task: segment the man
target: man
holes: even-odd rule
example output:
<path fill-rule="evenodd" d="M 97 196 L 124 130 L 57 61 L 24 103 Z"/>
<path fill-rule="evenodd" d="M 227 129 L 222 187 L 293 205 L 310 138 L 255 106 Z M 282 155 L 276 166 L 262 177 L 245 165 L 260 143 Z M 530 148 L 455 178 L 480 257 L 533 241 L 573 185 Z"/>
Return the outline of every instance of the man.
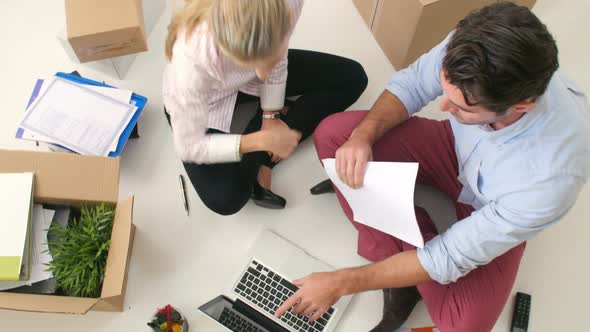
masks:
<path fill-rule="evenodd" d="M 561 219 L 573 205 L 590 172 L 590 108 L 583 92 L 558 72 L 558 52 L 554 39 L 537 17 L 524 7 L 503 2 L 486 7 L 467 16 L 445 40 L 411 66 L 395 75 L 369 112 L 347 112 L 329 117 L 316 129 L 315 140 L 319 158 L 335 158 L 339 178 L 352 188 L 361 188 L 367 161 L 419 162 L 418 183 L 435 186 L 456 201 L 456 209 L 459 221 L 440 235 L 424 210 L 416 207 L 416 216 L 426 243 L 424 248 L 416 248 L 398 239 L 353 221 L 351 208 L 341 194 L 337 192 L 342 208 L 359 232 L 358 251 L 360 255 L 376 263 L 360 267 L 310 275 L 294 282 L 301 288 L 276 312 L 278 316 L 288 310 L 316 319 L 342 296 L 372 289 L 384 289 L 384 318 L 373 331 L 393 331 L 403 323 L 421 296 L 424 300 L 433 321 L 441 331 L 491 331 L 509 296 L 527 240 Z M 411 116 L 439 96 L 443 96 L 439 109 L 450 114 L 450 121 L 437 121 Z M 325 191 L 325 183 L 315 190 Z"/>

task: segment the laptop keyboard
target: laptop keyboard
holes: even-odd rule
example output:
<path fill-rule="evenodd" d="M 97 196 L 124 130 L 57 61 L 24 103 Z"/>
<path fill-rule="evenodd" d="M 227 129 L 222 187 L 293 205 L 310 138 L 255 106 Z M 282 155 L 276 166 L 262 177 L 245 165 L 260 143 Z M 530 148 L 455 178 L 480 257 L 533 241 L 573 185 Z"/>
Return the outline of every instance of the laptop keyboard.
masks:
<path fill-rule="evenodd" d="M 231 330 L 237 332 L 265 332 L 265 331 L 252 324 L 250 321 L 242 317 L 229 308 L 224 308 L 219 319 L 219 322 Z"/>
<path fill-rule="evenodd" d="M 234 291 L 253 304 L 259 309 L 273 315 L 280 306 L 284 302 L 298 290 L 296 286 L 267 267 L 256 261 L 252 260 L 248 268 L 244 273 L 235 288 Z M 280 319 L 283 323 L 287 325 L 296 331 L 315 332 L 323 332 L 328 322 L 336 310 L 332 307 L 317 320 L 314 322 L 310 322 L 307 317 L 298 316 L 289 311 L 282 315 Z"/>

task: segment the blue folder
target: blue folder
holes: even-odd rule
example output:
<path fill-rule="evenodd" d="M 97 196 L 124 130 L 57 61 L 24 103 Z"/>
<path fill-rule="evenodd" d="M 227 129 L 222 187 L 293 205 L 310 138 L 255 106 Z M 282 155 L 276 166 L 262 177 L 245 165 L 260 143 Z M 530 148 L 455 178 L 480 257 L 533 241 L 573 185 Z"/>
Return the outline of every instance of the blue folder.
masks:
<path fill-rule="evenodd" d="M 117 147 L 115 151 L 109 153 L 109 157 L 118 157 L 121 153 L 131 134 L 136 124 L 148 101 L 146 97 L 133 93 L 131 99 L 130 103 L 138 108 L 119 138 Z M 61 72 L 57 72 L 55 76 L 81 84 L 114 88 L 115 87 L 96 81 L 74 75 Z M 29 105 L 36 99 L 43 83 L 43 80 L 38 80 L 28 104 Z M 19 128 L 16 133 L 16 137 L 22 137 L 22 129 Z"/>

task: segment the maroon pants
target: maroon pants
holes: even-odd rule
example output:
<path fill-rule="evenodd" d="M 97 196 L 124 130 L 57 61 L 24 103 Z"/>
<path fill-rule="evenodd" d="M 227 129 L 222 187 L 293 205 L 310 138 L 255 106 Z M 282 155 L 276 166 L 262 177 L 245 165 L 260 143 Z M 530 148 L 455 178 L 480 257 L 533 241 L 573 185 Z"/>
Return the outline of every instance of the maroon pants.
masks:
<path fill-rule="evenodd" d="M 525 247 L 524 243 L 494 259 L 488 264 L 477 268 L 454 283 L 443 285 L 433 281 L 416 286 L 424 300 L 433 321 L 442 332 L 484 332 L 492 329 L 506 302 L 512 288 Z M 373 161 L 412 162 L 419 162 L 417 183 L 432 186 L 447 194 L 456 202 L 463 186 L 457 180 L 458 164 L 454 146 L 454 138 L 449 121 L 437 121 L 413 116 L 408 121 L 386 133 L 373 147 Z M 373 262 L 383 260 L 400 252 L 416 248 L 392 236 L 356 222 L 352 218 L 352 210 L 338 189 L 336 194 L 347 217 L 358 231 L 358 254 Z M 325 119 L 318 127 L 314 135 L 315 144 L 320 160 L 326 158 L 334 158 L 336 152 L 348 139 L 352 131 L 367 113 L 358 111 L 335 114 Z M 416 207 L 416 215 L 425 243 L 439 234 L 428 215 L 423 209 Z M 456 203 L 456 210 L 459 221 L 474 212 L 470 205 Z"/>

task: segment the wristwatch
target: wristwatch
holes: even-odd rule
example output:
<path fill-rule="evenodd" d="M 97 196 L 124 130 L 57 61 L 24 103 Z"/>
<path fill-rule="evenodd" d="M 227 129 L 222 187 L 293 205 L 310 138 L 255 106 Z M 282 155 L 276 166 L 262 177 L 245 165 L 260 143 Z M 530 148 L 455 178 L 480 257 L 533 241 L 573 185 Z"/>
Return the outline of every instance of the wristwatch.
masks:
<path fill-rule="evenodd" d="M 265 119 L 280 119 L 280 113 L 274 113 L 266 114 L 268 113 L 263 113 L 262 118 Z"/>

